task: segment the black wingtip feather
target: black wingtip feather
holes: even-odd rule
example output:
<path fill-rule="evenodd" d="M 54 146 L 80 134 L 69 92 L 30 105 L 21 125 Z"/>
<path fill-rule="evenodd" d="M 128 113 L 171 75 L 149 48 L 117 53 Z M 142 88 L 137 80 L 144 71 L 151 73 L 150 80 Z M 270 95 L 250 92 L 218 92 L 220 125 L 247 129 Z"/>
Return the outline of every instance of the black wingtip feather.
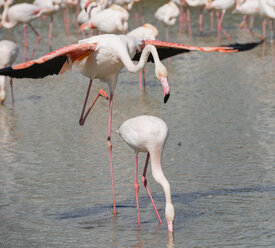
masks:
<path fill-rule="evenodd" d="M 12 67 L 8 67 L 3 69 L 0 69 L 0 75 L 8 76 L 14 78 L 41 78 L 45 77 L 49 75 L 58 74 L 60 71 L 65 62 L 66 62 L 67 58 L 65 55 L 61 55 L 45 62 L 40 64 L 34 64 L 26 68 L 20 69 L 13 69 Z"/>
<path fill-rule="evenodd" d="M 262 40 L 258 42 L 242 43 L 238 43 L 226 45 L 222 45 L 222 46 L 227 47 L 232 47 L 234 49 L 238 50 L 240 52 L 250 50 L 256 47 L 264 42 L 266 40 Z"/>

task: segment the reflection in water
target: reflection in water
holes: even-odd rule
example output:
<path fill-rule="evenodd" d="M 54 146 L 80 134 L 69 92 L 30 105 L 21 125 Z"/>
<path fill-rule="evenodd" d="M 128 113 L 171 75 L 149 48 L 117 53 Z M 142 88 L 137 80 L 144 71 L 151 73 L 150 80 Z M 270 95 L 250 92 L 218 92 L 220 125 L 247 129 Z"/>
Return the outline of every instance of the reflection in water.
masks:
<path fill-rule="evenodd" d="M 174 233 L 168 232 L 167 246 L 165 247 L 169 248 L 173 248 L 174 246 Z"/>

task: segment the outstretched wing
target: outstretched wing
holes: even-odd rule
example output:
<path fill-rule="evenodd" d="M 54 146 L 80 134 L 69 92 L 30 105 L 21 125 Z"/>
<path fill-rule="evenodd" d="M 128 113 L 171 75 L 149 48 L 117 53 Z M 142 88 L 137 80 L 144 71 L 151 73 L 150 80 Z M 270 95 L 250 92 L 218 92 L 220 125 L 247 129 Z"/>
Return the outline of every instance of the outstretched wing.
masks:
<path fill-rule="evenodd" d="M 9 76 L 15 78 L 41 78 L 45 77 L 49 75 L 57 74 L 61 74 L 67 70 L 70 70 L 74 62 L 79 61 L 88 56 L 91 52 L 95 50 L 96 46 L 96 43 L 88 44 L 90 43 L 83 43 L 79 44 L 72 44 L 49 53 L 37 59 L 29 61 L 9 67 L 0 70 L 0 75 Z"/>
<path fill-rule="evenodd" d="M 206 47 L 190 46 L 182 44 L 152 40 L 144 40 L 142 44 L 140 46 L 141 50 L 148 44 L 154 45 L 157 49 L 159 56 L 160 60 L 161 60 L 174 56 L 178 54 L 185 53 L 192 51 L 214 52 L 230 53 L 244 51 L 252 49 L 262 43 L 263 41 L 258 42 L 254 42 L 241 44 L 237 43 L 223 46 L 211 47 Z M 139 61 L 141 54 L 141 52 L 137 52 L 132 60 Z M 150 54 L 148 58 L 148 62 L 154 62 L 153 56 Z"/>

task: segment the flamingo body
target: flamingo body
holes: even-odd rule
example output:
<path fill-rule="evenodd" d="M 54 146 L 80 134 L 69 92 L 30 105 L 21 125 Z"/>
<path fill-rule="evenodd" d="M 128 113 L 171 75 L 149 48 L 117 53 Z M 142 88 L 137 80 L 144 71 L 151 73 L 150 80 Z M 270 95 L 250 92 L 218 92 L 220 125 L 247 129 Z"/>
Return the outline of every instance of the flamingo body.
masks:
<path fill-rule="evenodd" d="M 170 2 L 166 4 L 165 4 L 158 9 L 155 13 L 155 17 L 160 21 L 161 21 L 166 25 L 171 26 L 175 24 L 176 20 L 180 13 L 179 9 L 175 3 L 174 2 Z"/>

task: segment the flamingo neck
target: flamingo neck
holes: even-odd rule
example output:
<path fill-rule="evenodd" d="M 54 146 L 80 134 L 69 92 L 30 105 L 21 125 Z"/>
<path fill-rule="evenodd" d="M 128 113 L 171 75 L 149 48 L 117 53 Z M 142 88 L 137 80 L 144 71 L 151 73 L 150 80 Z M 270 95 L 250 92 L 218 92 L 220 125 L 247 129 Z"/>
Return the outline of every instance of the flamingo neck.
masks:
<path fill-rule="evenodd" d="M 165 195 L 166 205 L 169 204 L 171 204 L 171 196 L 170 185 L 168 181 L 164 175 L 162 169 L 161 165 L 162 163 L 162 152 L 156 152 L 152 153 L 154 154 L 150 153 L 151 158 L 151 162 L 152 172 L 153 176 L 157 183 L 159 183 L 162 187 Z"/>
<path fill-rule="evenodd" d="M 162 187 L 164 191 L 165 195 L 166 204 L 165 211 L 165 215 L 167 222 L 168 226 L 168 230 L 169 232 L 173 232 L 173 225 L 175 216 L 174 207 L 171 200 L 171 196 L 170 185 L 168 181 L 164 175 L 161 167 L 162 157 L 162 152 L 163 151 L 159 152 L 150 153 L 151 157 L 152 174 L 157 183 L 159 183 Z"/>
<path fill-rule="evenodd" d="M 127 70 L 131 72 L 136 73 L 142 70 L 145 66 L 147 62 L 148 58 L 150 54 L 151 53 L 154 59 L 156 69 L 160 64 L 161 64 L 157 50 L 155 47 L 155 46 L 149 44 L 145 46 L 141 54 L 138 64 L 134 64 L 131 59 L 128 52 L 127 54 L 124 53 L 120 56 L 123 63 Z"/>
<path fill-rule="evenodd" d="M 9 4 L 7 3 L 4 4 L 4 9 L 2 15 L 2 23 L 3 27 L 4 27 L 8 29 L 10 29 L 16 26 L 17 24 L 17 22 L 13 20 L 14 21 L 9 20 L 8 15 L 9 8 Z"/>

